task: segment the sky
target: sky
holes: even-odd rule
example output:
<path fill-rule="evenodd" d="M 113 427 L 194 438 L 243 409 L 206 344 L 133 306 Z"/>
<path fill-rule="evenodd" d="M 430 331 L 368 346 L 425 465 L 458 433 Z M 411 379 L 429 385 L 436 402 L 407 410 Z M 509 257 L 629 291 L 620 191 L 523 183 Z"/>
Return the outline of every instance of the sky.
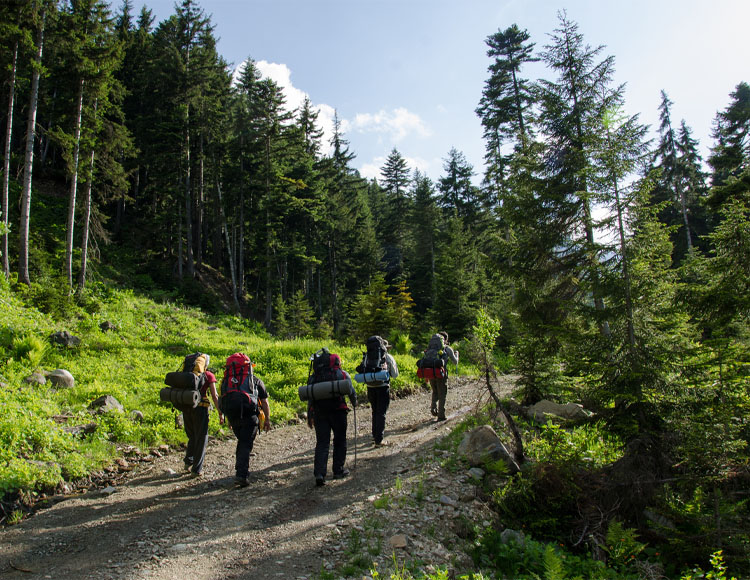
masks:
<path fill-rule="evenodd" d="M 568 18 L 578 24 L 588 46 L 605 46 L 600 56 L 615 56 L 615 84 L 626 84 L 626 113 L 635 114 L 656 133 L 661 89 L 673 100 L 672 121 L 677 127 L 683 118 L 698 140 L 704 158 L 712 145 L 711 130 L 715 115 L 729 104 L 731 91 L 742 81 L 750 82 L 750 45 L 745 34 L 750 17 L 750 0 L 228 0 L 198 0 L 215 27 L 219 53 L 235 68 L 251 57 L 263 74 L 277 82 L 284 90 L 290 109 L 300 106 L 306 95 L 319 111 L 319 123 L 329 136 L 335 110 L 344 135 L 355 157 L 351 164 L 365 177 L 378 178 L 387 156 L 396 147 L 412 170 L 418 169 L 436 182 L 444 173 L 444 163 L 452 147 L 460 151 L 474 168 L 476 184 L 482 179 L 484 150 L 481 123 L 475 112 L 488 74 L 487 37 L 514 24 L 527 31 L 540 51 L 559 24 L 558 13 L 565 9 Z M 175 0 L 131 0 L 135 17 L 144 4 L 152 10 L 157 24 L 175 12 Z M 524 71 L 527 78 L 554 77 L 540 62 Z M 110 0 L 116 12 L 122 0 Z"/>

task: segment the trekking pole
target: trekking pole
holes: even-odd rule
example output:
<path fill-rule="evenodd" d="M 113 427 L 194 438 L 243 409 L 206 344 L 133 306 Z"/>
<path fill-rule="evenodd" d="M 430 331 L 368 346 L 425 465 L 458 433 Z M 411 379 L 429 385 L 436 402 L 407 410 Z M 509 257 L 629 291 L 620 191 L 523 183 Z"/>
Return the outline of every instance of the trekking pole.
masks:
<path fill-rule="evenodd" d="M 356 470 L 357 462 L 357 428 L 356 409 L 356 405 L 353 405 L 354 419 L 354 467 Z"/>

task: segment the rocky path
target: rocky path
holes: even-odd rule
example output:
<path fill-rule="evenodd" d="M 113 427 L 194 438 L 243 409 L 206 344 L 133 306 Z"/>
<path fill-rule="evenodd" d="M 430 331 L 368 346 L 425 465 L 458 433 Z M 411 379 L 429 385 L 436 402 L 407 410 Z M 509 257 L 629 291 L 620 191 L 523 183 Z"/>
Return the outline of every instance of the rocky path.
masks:
<path fill-rule="evenodd" d="M 356 465 L 353 440 L 354 422 L 350 413 L 348 463 L 352 476 L 316 488 L 311 470 L 315 435 L 305 424 L 276 429 L 256 439 L 255 456 L 251 458 L 251 486 L 242 490 L 233 486 L 234 440 L 209 442 L 204 477 L 192 478 L 181 473 L 182 455 L 175 452 L 137 469 L 120 485 L 67 498 L 19 524 L 0 531 L 0 579 L 128 579 L 188 580 L 282 578 L 309 579 L 328 569 L 334 577 L 359 548 L 370 559 L 391 558 L 395 549 L 447 562 L 452 546 L 442 547 L 446 530 L 441 530 L 440 520 L 469 509 L 469 518 L 477 517 L 477 510 L 491 516 L 463 477 L 445 476 L 436 461 L 434 443 L 449 430 L 456 419 L 474 409 L 480 392 L 475 382 L 451 379 L 448 401 L 449 421 L 437 424 L 429 414 L 429 394 L 425 391 L 392 402 L 387 419 L 388 446 L 374 447 L 370 441 L 370 408 L 358 407 Z M 389 505 L 408 493 L 420 501 L 399 499 L 398 510 Z"/>

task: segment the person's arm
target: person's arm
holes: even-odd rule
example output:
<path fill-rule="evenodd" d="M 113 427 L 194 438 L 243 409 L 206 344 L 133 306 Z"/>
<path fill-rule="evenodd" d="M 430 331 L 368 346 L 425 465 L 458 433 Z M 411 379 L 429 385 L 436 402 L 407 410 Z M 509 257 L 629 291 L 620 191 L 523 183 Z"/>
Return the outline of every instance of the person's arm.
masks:
<path fill-rule="evenodd" d="M 450 362 L 457 365 L 458 363 L 458 358 L 459 356 L 458 351 L 454 351 L 451 347 L 447 346 L 445 348 L 445 352 Z"/>
<path fill-rule="evenodd" d="M 263 426 L 263 431 L 270 431 L 270 409 L 267 398 L 265 398 L 260 400 L 261 406 L 265 415 L 265 422 Z"/>
<path fill-rule="evenodd" d="M 219 420 L 220 424 L 223 424 L 224 418 L 219 408 L 218 393 L 216 387 L 216 380 L 209 382 L 209 391 L 215 407 L 219 416 Z"/>
<path fill-rule="evenodd" d="M 399 372 L 398 367 L 392 355 L 386 354 L 386 360 L 389 374 L 391 378 L 395 378 L 399 376 Z"/>

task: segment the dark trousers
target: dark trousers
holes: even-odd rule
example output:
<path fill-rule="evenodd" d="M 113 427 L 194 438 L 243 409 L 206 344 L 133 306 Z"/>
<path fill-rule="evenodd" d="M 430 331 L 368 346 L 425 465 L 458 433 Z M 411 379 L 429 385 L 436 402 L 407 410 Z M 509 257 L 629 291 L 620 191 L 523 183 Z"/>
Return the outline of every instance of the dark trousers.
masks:
<path fill-rule="evenodd" d="M 254 440 L 258 432 L 259 420 L 257 415 L 248 414 L 243 417 L 231 422 L 231 426 L 234 433 L 237 438 L 235 471 L 238 478 L 245 478 L 249 476 L 249 459 L 253 448 Z"/>
<path fill-rule="evenodd" d="M 445 418 L 445 406 L 447 394 L 447 377 L 441 378 L 429 379 L 432 390 L 432 402 L 431 407 L 434 415 L 441 419 Z"/>
<path fill-rule="evenodd" d="M 383 440 L 385 427 L 386 415 L 390 402 L 390 390 L 388 385 L 380 387 L 367 387 L 367 395 L 372 411 L 372 437 L 375 442 L 379 443 Z"/>
<path fill-rule="evenodd" d="M 314 478 L 325 478 L 327 471 L 327 466 L 330 444 L 331 432 L 333 432 L 333 456 L 332 465 L 334 475 L 343 473 L 347 449 L 346 433 L 347 429 L 347 409 L 326 410 L 316 407 L 314 411 L 314 419 L 316 438 L 316 443 L 314 459 Z"/>
<path fill-rule="evenodd" d="M 186 466 L 191 466 L 192 472 L 198 473 L 202 472 L 208 436 L 209 418 L 209 408 L 200 406 L 195 408 L 186 408 L 182 409 L 184 422 L 184 427 L 188 440 L 186 452 L 184 460 Z"/>

